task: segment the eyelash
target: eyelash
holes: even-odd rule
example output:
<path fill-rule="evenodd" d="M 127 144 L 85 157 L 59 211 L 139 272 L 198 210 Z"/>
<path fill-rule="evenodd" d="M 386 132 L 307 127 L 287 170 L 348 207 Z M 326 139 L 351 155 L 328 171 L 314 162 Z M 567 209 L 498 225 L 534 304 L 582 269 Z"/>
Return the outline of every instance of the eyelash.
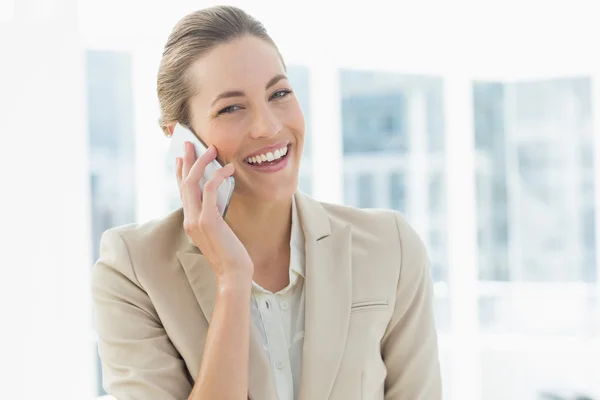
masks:
<path fill-rule="evenodd" d="M 289 89 L 283 89 L 276 91 L 271 97 L 271 99 L 276 100 L 282 99 L 292 93 L 293 92 Z M 224 108 L 217 113 L 217 115 L 232 113 L 236 111 L 242 107 L 236 105 L 232 105 Z"/>

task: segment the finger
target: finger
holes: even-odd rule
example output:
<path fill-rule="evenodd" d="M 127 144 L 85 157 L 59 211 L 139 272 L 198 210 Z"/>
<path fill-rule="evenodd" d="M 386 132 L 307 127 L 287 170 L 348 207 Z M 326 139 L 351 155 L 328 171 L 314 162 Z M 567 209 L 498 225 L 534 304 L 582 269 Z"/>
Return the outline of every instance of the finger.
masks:
<path fill-rule="evenodd" d="M 181 183 L 180 190 L 180 196 L 185 216 L 191 221 L 197 221 L 203 207 L 203 196 L 200 184 L 200 182 L 184 178 Z"/>
<path fill-rule="evenodd" d="M 188 207 L 192 213 L 200 212 L 202 208 L 203 194 L 200 186 L 200 182 L 207 165 L 216 158 L 216 149 L 212 146 L 194 162 L 186 176 L 183 177 L 181 191 L 182 201 L 185 201 Z"/>
<path fill-rule="evenodd" d="M 176 157 L 176 175 L 177 183 L 183 208 L 185 219 L 191 221 L 196 220 L 200 209 L 193 206 L 189 206 L 189 201 L 185 200 L 190 197 L 185 195 L 186 192 L 182 190 L 183 182 L 182 174 L 183 164 L 183 159 L 180 157 Z"/>
<path fill-rule="evenodd" d="M 182 169 L 182 178 L 184 181 L 187 177 L 191 168 L 196 160 L 196 156 L 194 147 L 191 143 L 186 141 L 184 144 L 183 166 Z"/>
<path fill-rule="evenodd" d="M 234 166 L 230 163 L 222 168 L 218 169 L 213 178 L 206 182 L 203 189 L 203 215 L 206 209 L 210 214 L 213 210 L 218 212 L 217 203 L 217 191 L 218 187 L 222 184 L 225 179 L 233 175 L 234 171 Z"/>
<path fill-rule="evenodd" d="M 182 159 L 179 157 L 177 157 L 176 160 L 176 175 L 177 183 L 179 190 L 181 190 L 182 176 Z"/>
<path fill-rule="evenodd" d="M 180 196 L 186 220 L 191 221 L 197 221 L 197 220 L 202 208 L 202 195 L 199 180 L 190 179 L 189 173 L 196 161 L 196 156 L 194 146 L 188 140 L 184 144 L 184 152 L 181 169 L 181 178 L 179 186 Z"/>
<path fill-rule="evenodd" d="M 207 166 L 216 158 L 217 152 L 215 146 L 210 146 L 205 153 L 200 156 L 194 163 L 189 171 L 186 179 L 188 179 L 199 182 L 202 177 Z"/>

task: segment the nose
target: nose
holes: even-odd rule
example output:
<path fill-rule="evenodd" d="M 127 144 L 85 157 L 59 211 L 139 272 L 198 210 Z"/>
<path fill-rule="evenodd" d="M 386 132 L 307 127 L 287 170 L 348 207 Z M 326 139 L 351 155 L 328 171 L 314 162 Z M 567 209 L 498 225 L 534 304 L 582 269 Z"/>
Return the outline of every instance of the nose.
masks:
<path fill-rule="evenodd" d="M 266 104 L 256 111 L 254 117 L 254 121 L 252 125 L 251 136 L 253 139 L 266 138 L 270 138 L 276 136 L 282 129 L 282 124 L 278 117 Z"/>

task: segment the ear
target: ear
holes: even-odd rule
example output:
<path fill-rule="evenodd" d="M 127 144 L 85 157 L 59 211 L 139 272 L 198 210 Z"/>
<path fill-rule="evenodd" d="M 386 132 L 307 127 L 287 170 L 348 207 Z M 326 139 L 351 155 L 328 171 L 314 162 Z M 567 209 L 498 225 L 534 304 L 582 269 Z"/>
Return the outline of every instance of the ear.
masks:
<path fill-rule="evenodd" d="M 167 125 L 167 129 L 169 133 L 170 136 L 172 136 L 174 129 L 176 124 L 174 122 L 173 124 Z"/>

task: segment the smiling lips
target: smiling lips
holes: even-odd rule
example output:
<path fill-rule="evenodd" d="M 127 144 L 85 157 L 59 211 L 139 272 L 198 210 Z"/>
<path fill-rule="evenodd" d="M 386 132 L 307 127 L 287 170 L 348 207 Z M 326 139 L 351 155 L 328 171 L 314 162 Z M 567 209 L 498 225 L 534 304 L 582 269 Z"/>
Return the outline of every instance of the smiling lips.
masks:
<path fill-rule="evenodd" d="M 255 155 L 251 157 L 247 157 L 244 161 L 252 165 L 260 165 L 263 163 L 276 161 L 286 156 L 288 151 L 288 145 L 286 145 L 272 152 L 271 151 Z"/>
<path fill-rule="evenodd" d="M 285 168 L 287 166 L 289 157 L 288 157 L 291 146 L 292 145 L 288 143 L 274 149 L 272 148 L 267 151 L 244 158 L 245 164 L 249 165 L 254 170 L 262 172 L 275 172 Z"/>

